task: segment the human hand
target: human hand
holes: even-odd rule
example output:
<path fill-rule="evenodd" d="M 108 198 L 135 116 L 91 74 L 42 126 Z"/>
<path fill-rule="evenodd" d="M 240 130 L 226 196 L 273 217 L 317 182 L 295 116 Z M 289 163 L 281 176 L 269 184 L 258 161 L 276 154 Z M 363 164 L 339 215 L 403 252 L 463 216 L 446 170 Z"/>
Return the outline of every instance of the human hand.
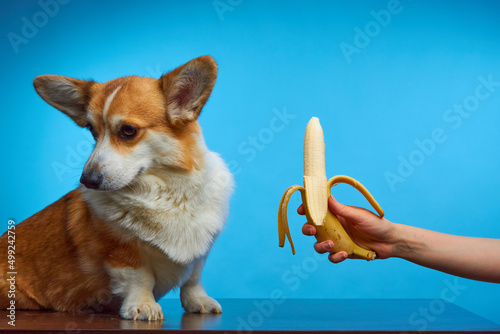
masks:
<path fill-rule="evenodd" d="M 384 218 L 381 218 L 365 208 L 343 205 L 336 201 L 332 195 L 328 199 L 328 208 L 338 219 L 351 238 L 358 246 L 369 249 L 375 250 L 377 254 L 377 258 L 384 259 L 393 256 L 397 238 L 395 224 Z M 331 251 L 334 246 L 333 241 L 329 240 L 315 243 L 314 247 L 317 252 L 321 254 Z M 334 263 L 340 263 L 348 257 L 347 251 L 336 252 L 329 255 L 329 260 Z M 304 235 L 312 236 L 316 234 L 316 227 L 308 222 L 301 227 Z M 297 211 L 301 215 L 306 214 L 302 204 Z M 358 258 L 355 255 L 350 258 Z"/>

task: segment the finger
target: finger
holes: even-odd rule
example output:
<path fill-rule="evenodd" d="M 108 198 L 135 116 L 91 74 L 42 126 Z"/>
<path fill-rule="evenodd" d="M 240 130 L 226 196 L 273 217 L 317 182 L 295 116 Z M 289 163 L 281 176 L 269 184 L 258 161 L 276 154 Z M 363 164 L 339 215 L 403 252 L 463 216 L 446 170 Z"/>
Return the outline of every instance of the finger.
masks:
<path fill-rule="evenodd" d="M 302 232 L 303 234 L 308 236 L 312 236 L 316 234 L 316 228 L 311 224 L 308 223 L 304 224 L 302 228 Z"/>
<path fill-rule="evenodd" d="M 305 211 L 302 204 L 298 207 L 297 212 L 298 214 L 303 215 L 305 214 Z"/>
<path fill-rule="evenodd" d="M 340 203 L 332 196 L 331 195 L 328 199 L 328 206 L 329 210 L 337 216 L 343 217 L 345 218 L 349 218 L 355 221 L 356 221 L 362 218 L 362 211 L 360 212 L 359 208 L 346 205 Z"/>
<path fill-rule="evenodd" d="M 321 254 L 328 252 L 333 249 L 334 245 L 334 244 L 331 240 L 328 240 L 318 243 L 319 242 L 315 243 L 314 247 L 315 251 Z"/>
<path fill-rule="evenodd" d="M 329 260 L 333 263 L 339 263 L 343 261 L 348 258 L 348 256 L 347 252 L 343 251 L 340 252 L 329 254 Z"/>
<path fill-rule="evenodd" d="M 361 207 L 354 206 L 344 205 L 340 203 L 331 195 L 328 200 L 328 206 L 330 211 L 339 217 L 340 216 L 353 219 L 355 221 L 362 219 L 366 219 L 368 215 L 377 217 L 381 218 L 371 211 L 365 208 Z"/>

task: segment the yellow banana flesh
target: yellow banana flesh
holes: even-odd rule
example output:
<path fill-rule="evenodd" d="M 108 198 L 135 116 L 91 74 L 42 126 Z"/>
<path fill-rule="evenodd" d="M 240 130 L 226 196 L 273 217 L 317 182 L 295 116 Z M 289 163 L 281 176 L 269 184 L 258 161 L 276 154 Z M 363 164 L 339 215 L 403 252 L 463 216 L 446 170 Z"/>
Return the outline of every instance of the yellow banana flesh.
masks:
<path fill-rule="evenodd" d="M 346 183 L 359 190 L 382 218 L 384 213 L 381 207 L 365 187 L 350 176 L 338 175 L 326 181 L 324 143 L 323 132 L 318 118 L 314 117 L 307 124 L 304 142 L 304 187 L 297 185 L 289 187 L 282 197 L 279 208 L 278 219 L 279 246 L 284 248 L 285 235 L 289 241 L 294 255 L 295 251 L 288 225 L 287 214 L 288 201 L 295 191 L 300 190 L 302 197 L 302 201 L 308 222 L 316 226 L 316 238 L 318 242 L 329 240 L 334 241 L 334 247 L 331 253 L 342 251 L 346 251 L 350 256 L 355 255 L 370 261 L 376 258 L 376 251 L 365 249 L 355 244 L 345 230 L 337 218 L 328 209 L 328 198 L 331 194 L 331 187 L 341 183 Z"/>
<path fill-rule="evenodd" d="M 314 117 L 307 123 L 304 140 L 304 180 L 305 196 L 308 200 L 307 215 L 315 225 L 322 225 L 327 215 L 328 208 L 327 203 L 324 199 L 327 195 L 327 182 L 325 164 L 325 152 L 324 135 L 318 118 Z"/>

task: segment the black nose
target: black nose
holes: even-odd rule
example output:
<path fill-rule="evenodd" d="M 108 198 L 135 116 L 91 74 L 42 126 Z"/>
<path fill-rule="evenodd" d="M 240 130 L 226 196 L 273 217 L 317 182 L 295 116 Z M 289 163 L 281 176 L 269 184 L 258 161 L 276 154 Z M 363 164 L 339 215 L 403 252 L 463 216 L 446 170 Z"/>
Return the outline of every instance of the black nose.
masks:
<path fill-rule="evenodd" d="M 102 183 L 103 181 L 103 176 L 102 174 L 98 172 L 88 171 L 84 171 L 81 176 L 80 181 L 85 187 L 92 189 L 98 189 Z"/>

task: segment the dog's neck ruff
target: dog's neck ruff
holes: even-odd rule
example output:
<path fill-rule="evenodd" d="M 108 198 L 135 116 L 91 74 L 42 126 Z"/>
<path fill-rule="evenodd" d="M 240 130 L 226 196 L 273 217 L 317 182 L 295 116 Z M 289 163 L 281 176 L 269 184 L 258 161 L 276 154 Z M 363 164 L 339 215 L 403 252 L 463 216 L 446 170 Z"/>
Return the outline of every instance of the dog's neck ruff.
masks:
<path fill-rule="evenodd" d="M 217 154 L 206 150 L 203 167 L 199 170 L 186 174 L 168 170 L 162 171 L 153 175 L 146 173 L 140 176 L 131 187 L 115 191 L 98 191 L 79 187 L 84 199 L 96 215 L 129 239 L 137 238 L 158 247 L 173 261 L 186 264 L 207 254 L 215 239 L 222 229 L 228 214 L 229 206 L 229 199 L 233 184 L 232 176 L 223 160 Z"/>

